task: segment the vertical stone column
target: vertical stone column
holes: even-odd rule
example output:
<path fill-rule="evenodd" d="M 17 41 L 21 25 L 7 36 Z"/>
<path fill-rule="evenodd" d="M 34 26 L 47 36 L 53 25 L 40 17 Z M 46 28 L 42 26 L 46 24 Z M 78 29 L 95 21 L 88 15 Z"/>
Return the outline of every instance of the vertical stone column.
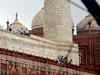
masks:
<path fill-rule="evenodd" d="M 44 18 L 45 22 L 44 27 L 44 37 L 51 40 L 56 41 L 67 42 L 71 42 L 72 44 L 72 27 L 73 25 L 70 13 L 70 6 L 69 1 L 71 0 L 45 0 L 44 7 L 45 12 L 44 13 Z"/>

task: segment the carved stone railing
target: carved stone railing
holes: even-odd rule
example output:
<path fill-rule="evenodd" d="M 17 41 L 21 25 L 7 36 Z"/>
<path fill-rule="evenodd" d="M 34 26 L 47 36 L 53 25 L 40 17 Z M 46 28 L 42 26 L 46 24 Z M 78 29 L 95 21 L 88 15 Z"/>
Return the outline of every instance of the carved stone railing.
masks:
<path fill-rule="evenodd" d="M 0 49 L 0 72 L 3 73 L 7 73 L 9 75 L 33 75 L 31 74 L 36 75 L 97 75 L 94 69 L 88 67 L 74 66 L 76 65 L 66 64 L 61 64 L 56 61 L 40 57 L 38 57 L 30 55 L 20 53 L 6 50 L 2 49 Z"/>

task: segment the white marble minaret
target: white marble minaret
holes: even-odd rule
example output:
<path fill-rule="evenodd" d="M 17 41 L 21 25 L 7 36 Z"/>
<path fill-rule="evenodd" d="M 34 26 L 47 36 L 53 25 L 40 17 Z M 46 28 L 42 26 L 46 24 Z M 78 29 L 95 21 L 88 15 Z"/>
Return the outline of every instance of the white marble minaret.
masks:
<path fill-rule="evenodd" d="M 72 43 L 72 27 L 73 25 L 70 13 L 70 3 L 69 5 L 70 1 L 69 3 L 70 0 L 45 0 L 44 7 L 45 12 L 43 13 L 45 14 L 44 17 L 45 22 L 43 23 L 46 23 L 42 26 L 44 26 L 44 37 L 51 40 L 61 42 L 68 42 Z"/>

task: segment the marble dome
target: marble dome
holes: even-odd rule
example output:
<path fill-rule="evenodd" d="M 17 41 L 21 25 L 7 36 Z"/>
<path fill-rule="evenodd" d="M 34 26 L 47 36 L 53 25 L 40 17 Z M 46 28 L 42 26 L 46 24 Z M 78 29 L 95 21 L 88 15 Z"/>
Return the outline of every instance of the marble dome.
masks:
<path fill-rule="evenodd" d="M 34 29 L 34 27 L 40 27 L 44 25 L 44 9 L 42 8 L 33 19 L 32 22 L 31 27 L 32 25 L 32 29 Z"/>
<path fill-rule="evenodd" d="M 14 33 L 22 34 L 26 32 L 27 30 L 27 29 L 18 19 L 18 17 L 16 13 L 16 18 L 13 23 L 10 24 L 10 31 Z"/>
<path fill-rule="evenodd" d="M 77 30 L 80 31 L 89 30 L 90 27 L 92 30 L 100 30 L 100 26 L 99 26 L 94 18 L 90 15 L 86 16 L 77 26 Z"/>

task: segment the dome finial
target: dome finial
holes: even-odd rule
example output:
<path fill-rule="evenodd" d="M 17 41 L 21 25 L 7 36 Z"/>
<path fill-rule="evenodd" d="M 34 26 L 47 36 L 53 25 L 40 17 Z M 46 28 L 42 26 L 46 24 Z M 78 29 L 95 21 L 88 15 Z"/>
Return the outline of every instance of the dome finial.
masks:
<path fill-rule="evenodd" d="M 18 13 L 16 11 L 16 20 L 18 20 Z"/>
<path fill-rule="evenodd" d="M 7 30 L 8 32 L 10 27 L 9 23 L 10 25 L 8 18 L 6 23 L 7 25 Z"/>

